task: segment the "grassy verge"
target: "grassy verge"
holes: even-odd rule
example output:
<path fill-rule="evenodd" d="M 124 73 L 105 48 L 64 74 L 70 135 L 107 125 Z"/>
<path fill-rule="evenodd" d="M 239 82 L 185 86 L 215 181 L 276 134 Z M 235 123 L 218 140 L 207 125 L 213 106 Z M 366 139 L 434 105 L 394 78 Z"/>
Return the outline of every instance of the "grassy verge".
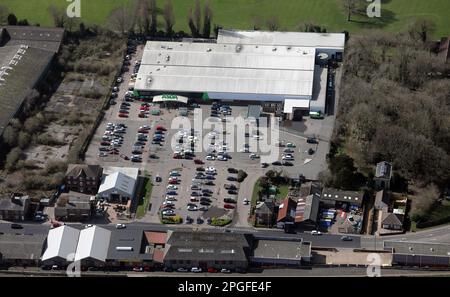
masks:
<path fill-rule="evenodd" d="M 289 185 L 285 184 L 283 185 L 279 185 L 278 188 L 278 192 L 276 196 L 277 200 L 278 201 L 279 201 L 286 198 L 288 194 L 289 190 Z"/>
<path fill-rule="evenodd" d="M 151 179 L 149 175 L 146 175 L 146 179 L 144 193 L 143 198 L 140 202 L 137 209 L 136 214 L 136 218 L 140 219 L 141 218 L 145 215 L 149 207 L 150 200 L 153 186 Z"/>

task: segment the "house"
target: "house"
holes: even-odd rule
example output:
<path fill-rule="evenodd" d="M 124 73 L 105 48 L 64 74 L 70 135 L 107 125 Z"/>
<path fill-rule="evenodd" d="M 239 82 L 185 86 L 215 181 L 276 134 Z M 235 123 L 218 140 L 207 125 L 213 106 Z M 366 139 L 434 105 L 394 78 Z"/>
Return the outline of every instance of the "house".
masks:
<path fill-rule="evenodd" d="M 56 203 L 55 210 L 54 208 L 55 218 L 58 220 L 77 221 L 89 219 L 93 213 L 93 201 L 95 200 L 95 196 L 92 196 L 79 193 L 72 193 L 65 193 L 61 194 Z"/>
<path fill-rule="evenodd" d="M 24 220 L 27 218 L 30 207 L 30 196 L 23 196 L 20 194 L 14 194 L 14 193 L 9 196 L 4 197 L 0 198 L 0 220 L 4 220 L 17 221 Z"/>
<path fill-rule="evenodd" d="M 30 266 L 36 266 L 39 264 L 43 249 L 46 237 L 44 234 L 33 234 L 33 236 L 27 235 L 20 233 L 0 233 L 0 266 L 19 266 L 23 265 Z"/>
<path fill-rule="evenodd" d="M 98 191 L 98 195 L 108 201 L 112 202 L 127 203 L 135 198 L 135 190 L 139 176 L 139 168 L 117 167 L 105 167 L 103 171 L 103 175 L 101 184 Z"/>
<path fill-rule="evenodd" d="M 281 203 L 278 208 L 278 212 L 277 221 L 279 224 L 280 222 L 287 223 L 294 223 L 297 204 L 295 201 L 290 198 L 285 198 Z"/>
<path fill-rule="evenodd" d="M 391 194 L 384 190 L 376 192 L 374 207 L 376 211 L 375 215 L 377 218 L 378 225 L 377 232 L 380 235 L 390 234 L 403 230 L 403 223 L 405 215 L 403 208 L 394 208 L 394 204 L 391 198 Z M 406 204 L 406 201 L 401 201 L 401 203 Z"/>
<path fill-rule="evenodd" d="M 375 188 L 378 190 L 384 189 L 386 190 L 390 189 L 390 184 L 392 176 L 392 165 L 389 163 L 385 161 L 381 162 L 379 162 L 376 167 L 375 177 L 374 178 Z"/>
<path fill-rule="evenodd" d="M 274 218 L 274 209 L 275 205 L 273 201 L 272 201 L 268 199 L 265 201 L 259 201 L 255 207 L 255 224 L 258 225 L 263 225 L 270 226 L 273 224 Z"/>
<path fill-rule="evenodd" d="M 255 241 L 253 252 L 250 258 L 250 264 L 257 266 L 285 266 L 298 267 L 311 262 L 311 242 L 307 242 L 300 239 L 285 240 L 263 239 L 259 239 Z"/>
<path fill-rule="evenodd" d="M 101 180 L 103 169 L 98 165 L 69 164 L 66 173 L 66 184 L 69 190 L 82 193 L 96 194 Z"/>
<path fill-rule="evenodd" d="M 392 264 L 395 265 L 424 267 L 450 267 L 450 244 L 416 242 L 394 241 L 384 241 L 384 248 L 392 250 L 393 256 Z"/>
<path fill-rule="evenodd" d="M 300 197 L 297 202 L 297 205 L 295 215 L 295 223 L 302 226 L 307 227 L 314 227 L 317 222 L 319 210 L 319 202 L 320 196 L 315 195 L 311 194 L 305 197 Z"/>
<path fill-rule="evenodd" d="M 247 269 L 248 265 L 248 256 L 251 245 L 249 239 L 246 235 L 237 233 L 220 233 L 200 231 L 168 231 L 164 257 L 164 266 L 172 268 L 172 269 L 198 267 L 205 270 L 211 267 L 218 269 L 226 268 L 227 269 Z"/>

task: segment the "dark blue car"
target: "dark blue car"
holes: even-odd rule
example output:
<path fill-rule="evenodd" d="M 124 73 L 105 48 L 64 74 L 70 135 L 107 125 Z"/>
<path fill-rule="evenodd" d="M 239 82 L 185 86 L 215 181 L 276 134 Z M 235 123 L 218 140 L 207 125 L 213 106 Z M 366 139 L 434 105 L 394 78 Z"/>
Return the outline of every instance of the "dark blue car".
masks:
<path fill-rule="evenodd" d="M 175 191 L 167 191 L 166 195 L 177 195 L 177 192 Z"/>

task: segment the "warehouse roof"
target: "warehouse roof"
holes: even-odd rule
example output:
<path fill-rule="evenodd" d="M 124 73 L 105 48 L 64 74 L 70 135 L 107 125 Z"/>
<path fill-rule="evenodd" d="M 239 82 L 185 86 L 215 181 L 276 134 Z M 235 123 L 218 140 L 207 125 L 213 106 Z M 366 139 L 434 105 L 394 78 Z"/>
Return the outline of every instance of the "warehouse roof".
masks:
<path fill-rule="evenodd" d="M 256 240 L 256 246 L 253 252 L 253 258 L 281 259 L 297 260 L 301 260 L 302 257 L 311 257 L 311 246 L 310 242 L 302 242 L 302 240 L 289 241 L 275 240 Z"/>
<path fill-rule="evenodd" d="M 323 48 L 344 49 L 345 43 L 345 34 L 341 33 L 321 33 L 299 32 L 280 32 L 258 31 L 249 31 L 237 30 L 221 29 L 218 34 L 217 43 L 224 44 L 241 44 L 243 45 L 250 44 L 296 46 Z"/>
<path fill-rule="evenodd" d="M 17 235 L 17 234 L 0 233 L 0 258 L 7 259 L 17 259 L 21 260 L 26 259 L 35 260 L 39 259 L 42 253 L 46 235 L 42 234 L 37 234 L 29 235 L 21 234 Z"/>
<path fill-rule="evenodd" d="M 52 59 L 53 53 L 44 50 L 32 48 L 25 46 L 6 46 L 0 48 L 0 136 L 9 122 L 16 114 L 26 97 L 35 86 Z"/>
<path fill-rule="evenodd" d="M 19 45 L 24 44 L 34 48 L 37 48 L 53 52 L 58 52 L 64 36 L 64 28 L 49 28 L 34 26 L 6 26 L 4 28 L 9 38 L 7 42 L 7 46 L 14 45 Z"/>
<path fill-rule="evenodd" d="M 75 257 L 75 261 L 86 259 L 96 259 L 100 261 L 106 261 L 109 245 L 110 243 L 111 231 L 97 226 L 93 226 L 86 229 L 83 229 L 80 233 Z"/>
<path fill-rule="evenodd" d="M 302 47 L 270 46 L 259 45 L 243 46 L 203 43 L 148 41 L 146 45 L 141 65 L 135 86 L 137 90 L 163 91 L 168 90 L 176 92 L 207 92 L 261 94 L 270 94 L 288 96 L 312 96 L 312 89 L 315 55 L 315 49 Z"/>
<path fill-rule="evenodd" d="M 324 188 L 320 199 L 324 201 L 328 200 L 332 201 L 336 201 L 347 202 L 354 204 L 361 205 L 363 201 L 364 195 L 364 193 L 355 191 L 344 191 L 336 189 L 330 188 Z"/>
<path fill-rule="evenodd" d="M 59 258 L 66 259 L 71 254 L 75 254 L 79 237 L 80 230 L 65 225 L 50 230 L 48 234 L 47 241 L 47 247 L 42 257 L 43 261 L 55 258 Z"/>
<path fill-rule="evenodd" d="M 394 254 L 420 255 L 439 256 L 443 256 L 450 257 L 450 245 L 448 244 L 433 243 L 417 242 L 391 241 L 384 241 L 384 247 L 390 248 L 394 248 Z"/>
<path fill-rule="evenodd" d="M 112 231 L 108 253 L 108 259 L 115 260 L 129 260 L 150 259 L 153 257 L 152 253 L 144 253 L 143 248 L 146 243 L 146 238 L 144 241 L 144 233 L 142 229 L 138 228 L 129 228 L 125 229 L 116 229 Z"/>

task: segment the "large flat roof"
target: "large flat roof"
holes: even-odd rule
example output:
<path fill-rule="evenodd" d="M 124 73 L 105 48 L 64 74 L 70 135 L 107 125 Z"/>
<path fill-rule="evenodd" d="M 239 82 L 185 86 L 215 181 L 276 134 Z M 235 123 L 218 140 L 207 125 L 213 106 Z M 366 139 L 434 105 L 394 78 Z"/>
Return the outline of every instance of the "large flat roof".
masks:
<path fill-rule="evenodd" d="M 254 31 L 220 29 L 218 34 L 217 43 L 224 44 L 238 44 L 247 45 L 251 44 L 270 45 L 298 46 L 319 48 L 344 49 L 345 43 L 345 34 L 341 33 L 321 33 L 299 32 L 286 32 Z"/>
<path fill-rule="evenodd" d="M 148 41 L 146 45 L 141 65 L 135 86 L 137 90 L 155 91 L 192 92 L 238 93 L 247 94 L 264 94 L 288 96 L 311 97 L 313 87 L 315 48 L 255 45 L 245 46 L 204 43 Z"/>
<path fill-rule="evenodd" d="M 36 260 L 40 258 L 43 248 L 46 236 L 45 234 L 35 234 L 31 235 L 17 234 L 10 234 L 6 233 L 4 234 L 0 234 L 0 257 L 6 260 L 7 259 L 23 259 Z"/>
<path fill-rule="evenodd" d="M 299 260 L 303 257 L 311 257 L 311 244 L 308 242 L 302 242 L 301 240 L 295 241 L 266 240 L 258 240 L 255 248 L 253 254 L 254 259 L 255 258 L 280 259 Z"/>

